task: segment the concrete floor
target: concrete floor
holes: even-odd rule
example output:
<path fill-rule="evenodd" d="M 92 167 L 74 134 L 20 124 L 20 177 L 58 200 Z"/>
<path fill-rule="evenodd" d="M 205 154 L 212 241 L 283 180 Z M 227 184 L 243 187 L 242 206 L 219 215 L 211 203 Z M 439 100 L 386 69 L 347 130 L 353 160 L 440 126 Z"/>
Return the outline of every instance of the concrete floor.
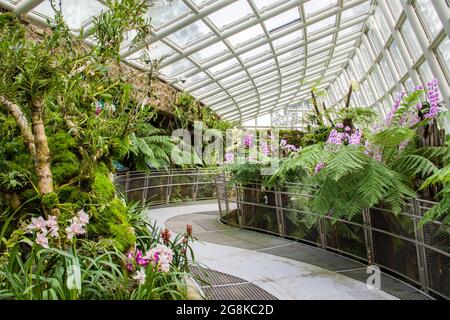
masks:
<path fill-rule="evenodd" d="M 392 300 L 397 298 L 381 290 L 368 289 L 365 283 L 351 278 L 338 272 L 347 270 L 361 269 L 361 265 L 344 258 L 336 262 L 327 262 L 326 269 L 319 266 L 283 256 L 286 249 L 300 251 L 301 248 L 292 248 L 293 245 L 300 245 L 287 240 L 255 232 L 237 229 L 218 223 L 217 203 L 207 203 L 205 204 L 185 205 L 172 207 L 149 209 L 148 214 L 160 226 L 167 226 L 172 232 L 182 232 L 188 223 L 193 225 L 194 236 L 200 238 L 193 245 L 197 264 L 244 279 L 258 286 L 279 299 L 335 299 L 339 300 L 356 299 L 369 299 L 374 300 L 387 299 Z M 339 266 L 337 271 L 332 271 L 335 265 Z M 318 251 L 313 247 L 308 249 Z M 306 250 L 306 257 L 310 255 Z"/>

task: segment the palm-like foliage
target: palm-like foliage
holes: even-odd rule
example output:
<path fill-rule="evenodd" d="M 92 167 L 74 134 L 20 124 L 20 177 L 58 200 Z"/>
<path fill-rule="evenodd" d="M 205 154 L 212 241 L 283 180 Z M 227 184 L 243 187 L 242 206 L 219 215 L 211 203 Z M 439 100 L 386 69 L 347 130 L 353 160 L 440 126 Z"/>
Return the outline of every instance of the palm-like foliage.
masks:
<path fill-rule="evenodd" d="M 149 167 L 160 168 L 169 166 L 171 162 L 170 156 L 175 145 L 173 138 L 169 136 L 163 135 L 164 131 L 149 124 L 141 125 L 140 131 L 130 134 L 130 146 L 129 153 L 132 158 L 132 162 L 136 164 L 136 169 L 141 170 L 148 170 Z"/>
<path fill-rule="evenodd" d="M 438 171 L 437 167 L 422 154 L 418 153 L 413 146 L 401 151 L 398 147 L 399 141 L 412 140 L 414 136 L 414 130 L 397 127 L 387 129 L 369 137 L 370 141 L 381 149 L 382 160 L 377 160 L 366 154 L 364 147 L 359 145 L 336 146 L 322 145 L 315 145 L 304 148 L 297 154 L 283 162 L 272 180 L 292 181 L 292 172 L 301 168 L 303 175 L 296 175 L 298 182 L 304 182 L 317 185 L 318 188 L 308 206 L 311 211 L 323 215 L 329 214 L 336 218 L 350 219 L 364 208 L 371 207 L 383 202 L 389 205 L 394 213 L 398 213 L 405 205 L 405 200 L 416 195 L 413 189 L 413 181 L 416 176 L 425 177 Z M 322 170 L 315 172 L 315 167 L 320 161 L 326 165 Z"/>
<path fill-rule="evenodd" d="M 440 186 L 442 188 L 439 193 L 440 201 L 427 212 L 421 222 L 421 226 L 422 225 L 431 220 L 442 219 L 440 218 L 444 217 L 444 221 L 448 224 L 450 224 L 450 155 L 450 138 L 447 138 L 446 146 L 441 148 L 434 148 L 434 153 L 431 154 L 435 156 L 441 155 L 444 166 L 440 169 L 436 171 L 425 181 L 421 187 L 423 189 L 432 185 Z"/>

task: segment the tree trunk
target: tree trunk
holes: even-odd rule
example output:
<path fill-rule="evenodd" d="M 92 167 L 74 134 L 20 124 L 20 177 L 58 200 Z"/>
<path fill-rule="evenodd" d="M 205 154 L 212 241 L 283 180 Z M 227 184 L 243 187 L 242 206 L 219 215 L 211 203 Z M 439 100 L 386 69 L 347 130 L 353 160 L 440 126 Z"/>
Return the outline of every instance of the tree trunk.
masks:
<path fill-rule="evenodd" d="M 45 195 L 53 192 L 53 182 L 51 169 L 50 164 L 50 153 L 48 145 L 47 137 L 45 132 L 45 128 L 43 120 L 43 112 L 42 101 L 35 101 L 32 105 L 31 111 L 32 123 L 32 127 L 34 136 L 34 140 L 36 149 L 36 173 L 38 177 L 38 188 L 41 195 Z"/>
<path fill-rule="evenodd" d="M 22 136 L 27 147 L 33 160 L 37 159 L 36 158 L 36 149 L 33 134 L 30 128 L 28 121 L 20 108 L 20 107 L 8 100 L 2 96 L 0 96 L 0 103 L 4 105 L 16 121 Z"/>

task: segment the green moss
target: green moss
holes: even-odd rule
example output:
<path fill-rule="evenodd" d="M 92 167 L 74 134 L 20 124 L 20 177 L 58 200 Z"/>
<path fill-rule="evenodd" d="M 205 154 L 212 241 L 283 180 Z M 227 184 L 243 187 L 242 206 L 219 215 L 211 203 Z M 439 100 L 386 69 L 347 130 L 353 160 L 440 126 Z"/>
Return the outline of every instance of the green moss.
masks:
<path fill-rule="evenodd" d="M 59 152 L 72 149 L 76 147 L 76 142 L 75 140 L 69 133 L 65 132 L 58 132 L 48 137 L 48 142 L 50 150 L 53 155 L 57 155 Z"/>
<path fill-rule="evenodd" d="M 122 139 L 116 137 L 115 139 L 114 137 L 111 147 L 111 156 L 113 159 L 120 160 L 124 158 L 127 154 L 129 150 L 130 146 L 130 142 L 128 138 Z"/>
<path fill-rule="evenodd" d="M 115 225 L 111 224 L 110 227 L 110 231 L 113 236 L 112 240 L 113 240 L 115 247 L 119 250 L 123 252 L 125 251 L 134 245 L 136 241 L 136 236 L 133 227 L 132 227 L 128 224 L 123 223 L 125 224 Z"/>
<path fill-rule="evenodd" d="M 64 183 L 68 180 L 78 175 L 80 168 L 79 161 L 76 154 L 68 150 L 64 150 L 52 158 L 52 164 L 51 168 L 53 176 L 55 183 L 60 184 Z"/>
<path fill-rule="evenodd" d="M 115 187 L 113 183 L 108 176 L 108 169 L 104 164 L 100 164 L 95 171 L 95 176 L 94 181 L 92 185 L 92 189 L 94 193 L 100 201 L 100 202 L 105 203 L 109 202 L 114 196 L 115 192 Z"/>
<path fill-rule="evenodd" d="M 58 196 L 56 193 L 52 192 L 42 196 L 41 202 L 44 207 L 48 209 L 52 209 L 53 208 L 58 204 L 59 200 Z"/>

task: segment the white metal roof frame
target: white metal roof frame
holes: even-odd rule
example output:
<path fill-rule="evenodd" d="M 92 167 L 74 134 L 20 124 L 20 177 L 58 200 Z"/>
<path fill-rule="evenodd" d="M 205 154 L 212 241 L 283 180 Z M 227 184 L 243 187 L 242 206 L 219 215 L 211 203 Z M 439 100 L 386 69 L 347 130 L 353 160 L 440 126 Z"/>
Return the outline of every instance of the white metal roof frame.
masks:
<path fill-rule="evenodd" d="M 398 29 L 405 20 L 409 21 L 418 38 L 422 52 L 419 63 L 426 61 L 433 74 L 440 80 L 445 102 L 449 99 L 447 72 L 442 67 L 442 58 L 435 58 L 435 51 L 440 42 L 450 31 L 449 21 L 450 11 L 446 0 L 432 1 L 442 26 L 434 40 L 429 44 L 423 25 L 414 9 L 422 0 L 394 0 L 388 4 L 386 0 L 173 0 L 156 0 L 156 5 L 148 14 L 155 20 L 153 32 L 146 41 L 148 47 L 133 47 L 125 42 L 121 49 L 121 57 L 137 68 L 145 67 L 137 59 L 145 50 L 155 59 L 162 58 L 160 76 L 178 88 L 188 92 L 227 119 L 242 122 L 290 106 L 308 98 L 311 86 L 319 84 L 320 88 L 328 90 L 330 94 L 329 103 L 336 105 L 341 103 L 347 82 L 357 75 L 363 75 L 357 79 L 371 92 L 362 92 L 355 98 L 357 103 L 377 107 L 383 114 L 382 101 L 388 100 L 393 88 L 386 84 L 393 80 L 388 71 L 377 65 L 382 62 L 391 69 L 396 69 L 395 63 L 388 53 L 390 44 L 395 41 L 406 64 L 409 77 L 417 84 L 418 78 L 415 65 L 408 62 L 409 57 L 405 42 Z M 108 7 L 104 0 L 62 0 L 66 5 L 62 12 L 69 18 L 73 18 L 67 8 L 71 6 L 79 9 L 77 20 L 72 26 L 76 33 L 83 27 L 86 41 L 96 44 L 92 36 L 92 18 Z M 43 26 L 52 15 L 48 10 L 48 0 L 0 0 L 0 5 L 18 15 L 26 15 L 32 23 Z M 384 42 L 379 33 L 386 30 L 392 32 L 379 57 L 373 50 L 372 40 Z M 388 21 L 373 32 L 373 15 L 377 9 Z M 391 17 L 394 5 L 401 11 L 397 21 Z M 380 90 L 384 95 L 374 102 L 370 99 Z M 368 67 L 366 71 L 358 69 L 360 59 Z M 407 76 L 393 81 L 396 89 Z M 370 40 L 367 35 L 368 31 L 372 32 Z"/>

